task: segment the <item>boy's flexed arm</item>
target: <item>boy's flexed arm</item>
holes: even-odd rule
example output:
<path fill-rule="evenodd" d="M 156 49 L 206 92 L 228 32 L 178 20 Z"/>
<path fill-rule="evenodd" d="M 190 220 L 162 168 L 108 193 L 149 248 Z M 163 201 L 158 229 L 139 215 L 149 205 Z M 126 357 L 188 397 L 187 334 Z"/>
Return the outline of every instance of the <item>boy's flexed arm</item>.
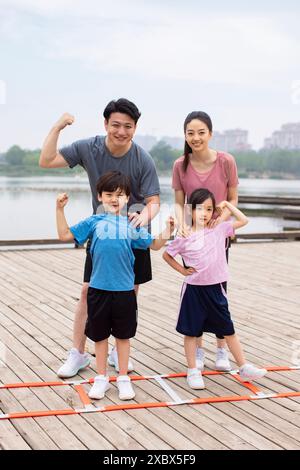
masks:
<path fill-rule="evenodd" d="M 64 208 L 68 201 L 68 195 L 65 193 L 63 193 L 58 195 L 56 202 L 56 215 L 57 231 L 59 239 L 66 242 L 74 240 L 74 236 L 70 230 L 66 220 L 64 212 Z"/>

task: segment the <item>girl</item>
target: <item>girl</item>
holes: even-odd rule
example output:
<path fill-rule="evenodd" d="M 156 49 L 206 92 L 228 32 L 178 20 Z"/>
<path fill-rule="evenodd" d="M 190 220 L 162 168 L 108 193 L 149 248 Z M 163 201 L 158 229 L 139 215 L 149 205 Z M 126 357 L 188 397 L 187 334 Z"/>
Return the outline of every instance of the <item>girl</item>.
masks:
<path fill-rule="evenodd" d="M 224 200 L 228 201 L 235 206 L 237 206 L 238 200 L 238 177 L 236 164 L 233 156 L 225 152 L 217 151 L 209 147 L 209 143 L 212 136 L 212 121 L 207 113 L 200 111 L 194 111 L 187 115 L 184 124 L 185 142 L 184 155 L 175 161 L 173 169 L 173 177 L 172 186 L 175 192 L 176 216 L 179 222 L 179 233 L 184 236 L 186 235 L 184 216 L 184 204 L 196 188 L 206 188 L 215 195 L 217 204 Z M 221 370 L 226 371 L 231 369 L 228 354 L 225 348 L 225 339 L 221 336 L 217 334 L 217 353 L 215 366 L 217 370 Z M 204 369 L 204 351 L 202 348 L 202 332 L 199 332 L 198 345 L 196 352 L 197 365 L 200 369 Z M 210 225 L 211 228 L 230 217 L 230 211 L 225 207 L 222 215 L 211 220 Z M 227 246 L 226 256 L 228 261 L 228 250 L 230 243 L 229 237 L 226 242 Z M 226 292 L 226 282 L 223 286 Z"/>
<path fill-rule="evenodd" d="M 206 189 L 199 189 L 194 191 L 188 201 L 192 217 L 192 223 L 191 234 L 184 238 L 178 236 L 169 245 L 163 256 L 164 260 L 173 268 L 185 276 L 184 284 L 182 289 L 180 310 L 176 330 L 184 335 L 184 346 L 188 366 L 187 377 L 188 385 L 194 389 L 204 389 L 204 384 L 201 372 L 196 366 L 196 356 L 197 338 L 202 331 L 211 332 L 225 337 L 226 342 L 238 365 L 241 378 L 245 381 L 255 380 L 264 376 L 267 371 L 246 363 L 245 357 L 231 319 L 226 296 L 222 283 L 228 281 L 228 266 L 226 261 L 225 242 L 227 237 L 233 236 L 235 230 L 247 224 L 248 220 L 244 214 L 228 201 L 220 202 L 219 207 L 222 212 L 226 210 L 235 217 L 235 221 L 222 222 L 211 229 L 210 224 L 216 208 L 215 196 Z M 190 267 L 186 268 L 177 262 L 174 258 L 177 254 L 181 255 L 185 263 Z"/>

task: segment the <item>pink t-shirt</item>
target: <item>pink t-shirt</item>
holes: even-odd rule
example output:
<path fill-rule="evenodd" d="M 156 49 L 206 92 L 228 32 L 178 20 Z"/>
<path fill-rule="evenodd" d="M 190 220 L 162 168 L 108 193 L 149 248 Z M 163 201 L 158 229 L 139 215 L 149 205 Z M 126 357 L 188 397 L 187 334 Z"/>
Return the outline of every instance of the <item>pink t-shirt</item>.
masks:
<path fill-rule="evenodd" d="M 221 223 L 212 229 L 205 228 L 204 230 L 195 232 L 187 238 L 177 237 L 170 243 L 166 250 L 169 255 L 173 257 L 179 254 L 183 257 L 186 266 L 195 268 L 196 272 L 185 277 L 184 282 L 194 285 L 209 285 L 218 284 L 227 281 L 229 276 L 228 265 L 226 259 L 225 241 L 227 237 L 233 236 L 234 230 L 232 221 L 227 221 Z"/>
<path fill-rule="evenodd" d="M 200 188 L 206 188 L 214 194 L 217 204 L 224 200 L 227 200 L 228 190 L 229 187 L 237 187 L 239 183 L 236 163 L 234 157 L 230 154 L 223 152 L 217 152 L 217 159 L 213 167 L 208 172 L 202 173 L 198 172 L 190 162 L 185 173 L 183 170 L 183 165 L 184 157 L 182 156 L 174 162 L 173 170 L 172 187 L 175 190 L 182 190 L 187 196 L 188 199 L 193 191 Z"/>

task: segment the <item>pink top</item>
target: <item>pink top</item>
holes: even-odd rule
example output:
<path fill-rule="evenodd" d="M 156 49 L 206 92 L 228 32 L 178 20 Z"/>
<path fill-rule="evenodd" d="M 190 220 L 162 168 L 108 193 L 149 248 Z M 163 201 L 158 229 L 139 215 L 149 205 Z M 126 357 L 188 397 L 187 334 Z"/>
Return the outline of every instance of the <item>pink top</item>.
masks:
<path fill-rule="evenodd" d="M 173 171 L 172 188 L 175 190 L 182 190 L 187 196 L 188 199 L 193 191 L 200 188 L 206 188 L 214 194 L 217 204 L 224 200 L 227 200 L 228 192 L 228 187 L 237 187 L 239 183 L 236 163 L 234 157 L 230 154 L 223 152 L 217 152 L 217 159 L 213 167 L 207 172 L 201 173 L 196 170 L 190 162 L 185 173 L 183 170 L 183 165 L 184 157 L 182 156 L 174 162 Z"/>
<path fill-rule="evenodd" d="M 226 259 L 225 242 L 227 237 L 233 236 L 234 230 L 232 221 L 227 221 L 221 223 L 212 229 L 205 228 L 204 230 L 195 232 L 187 238 L 177 237 L 170 243 L 166 250 L 169 255 L 174 257 L 178 254 L 182 256 L 186 265 L 195 268 L 196 272 L 185 277 L 184 282 L 193 285 L 209 285 L 218 284 L 228 280 L 229 275 L 228 266 Z"/>

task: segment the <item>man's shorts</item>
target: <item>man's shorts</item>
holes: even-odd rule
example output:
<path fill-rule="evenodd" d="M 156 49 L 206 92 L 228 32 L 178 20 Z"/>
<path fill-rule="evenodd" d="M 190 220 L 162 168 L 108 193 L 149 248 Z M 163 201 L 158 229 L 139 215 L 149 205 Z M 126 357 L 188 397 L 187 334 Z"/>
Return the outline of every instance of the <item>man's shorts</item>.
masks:
<path fill-rule="evenodd" d="M 95 342 L 101 341 L 108 338 L 112 334 L 115 338 L 122 339 L 128 339 L 135 336 L 137 325 L 137 304 L 135 290 L 127 291 L 109 291 L 97 289 L 89 287 L 87 296 L 88 312 L 88 316 L 85 333 L 88 338 Z"/>
<path fill-rule="evenodd" d="M 145 250 L 137 249 L 132 249 L 135 257 L 134 269 L 135 277 L 134 285 L 140 285 L 152 280 L 152 270 L 151 263 L 150 250 L 149 248 Z M 90 252 L 90 241 L 88 241 L 86 249 L 86 258 L 84 270 L 84 277 L 83 282 L 89 283 L 92 271 L 92 258 Z"/>
<path fill-rule="evenodd" d="M 234 326 L 229 312 L 226 294 L 221 284 L 208 285 L 204 286 L 185 284 L 183 286 L 180 309 L 176 330 L 180 333 L 187 336 L 198 337 L 203 332 L 210 332 L 222 336 L 229 336 L 235 334 Z"/>

